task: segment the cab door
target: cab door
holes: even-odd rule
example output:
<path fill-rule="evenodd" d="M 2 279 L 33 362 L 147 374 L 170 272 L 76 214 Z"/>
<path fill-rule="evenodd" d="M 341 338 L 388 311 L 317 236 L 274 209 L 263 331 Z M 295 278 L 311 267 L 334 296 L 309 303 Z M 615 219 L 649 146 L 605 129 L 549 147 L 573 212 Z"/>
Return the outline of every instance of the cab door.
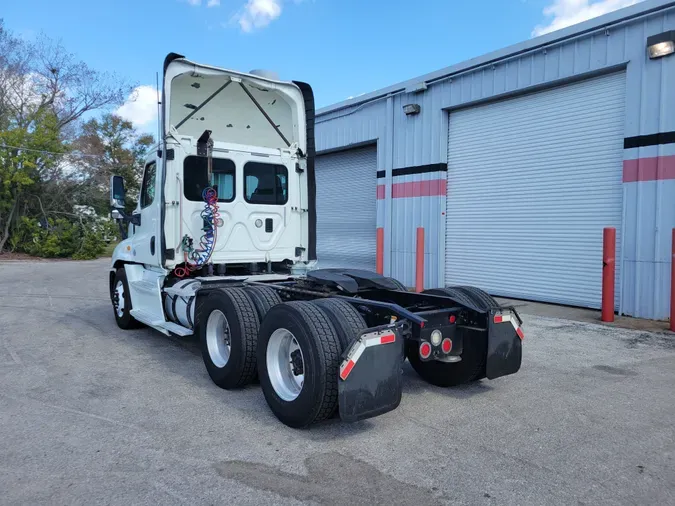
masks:
<path fill-rule="evenodd" d="M 140 219 L 140 224 L 133 225 L 132 252 L 136 262 L 159 267 L 161 263 L 160 249 L 161 245 L 160 228 L 160 201 L 158 187 L 160 181 L 158 163 L 153 159 L 145 164 L 138 205 L 133 214 Z"/>
<path fill-rule="evenodd" d="M 289 184 L 289 179 L 297 175 L 293 172 L 289 172 L 288 167 L 281 163 L 272 161 L 261 162 L 248 160 L 244 165 L 243 170 L 244 187 L 243 194 L 247 217 L 247 227 L 251 235 L 255 249 L 263 253 L 272 261 L 295 258 L 296 254 L 295 248 L 301 244 L 299 214 L 290 211 L 297 199 L 297 195 L 289 195 L 289 188 L 296 188 Z"/>

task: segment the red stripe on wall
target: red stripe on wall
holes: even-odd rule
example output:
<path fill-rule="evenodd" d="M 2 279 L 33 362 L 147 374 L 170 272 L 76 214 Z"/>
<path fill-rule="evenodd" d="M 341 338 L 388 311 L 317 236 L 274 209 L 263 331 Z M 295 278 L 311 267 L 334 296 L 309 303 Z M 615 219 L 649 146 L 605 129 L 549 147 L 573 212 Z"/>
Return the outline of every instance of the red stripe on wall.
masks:
<path fill-rule="evenodd" d="M 623 181 L 624 183 L 675 179 L 675 155 L 671 156 L 651 157 L 624 161 L 623 170 Z"/>
<path fill-rule="evenodd" d="M 385 199 L 385 185 L 378 185 L 377 188 L 377 199 L 380 200 Z"/>
<path fill-rule="evenodd" d="M 399 183 L 392 184 L 392 198 L 420 197 L 433 196 L 446 196 L 446 179 L 437 179 L 435 180 Z"/>

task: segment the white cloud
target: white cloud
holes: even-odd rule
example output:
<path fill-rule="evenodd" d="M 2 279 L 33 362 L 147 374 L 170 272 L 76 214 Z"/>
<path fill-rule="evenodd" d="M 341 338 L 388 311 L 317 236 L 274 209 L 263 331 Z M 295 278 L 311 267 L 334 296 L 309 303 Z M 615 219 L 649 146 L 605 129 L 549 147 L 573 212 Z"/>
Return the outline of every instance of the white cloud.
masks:
<path fill-rule="evenodd" d="M 208 0 L 207 5 L 207 7 L 215 7 L 220 6 L 220 0 Z"/>
<path fill-rule="evenodd" d="M 201 0 L 186 0 L 187 3 L 192 6 L 197 6 L 201 5 Z"/>
<path fill-rule="evenodd" d="M 238 23 L 243 32 L 251 32 L 257 29 L 264 28 L 281 15 L 282 11 L 282 0 L 248 0 L 245 6 L 234 16 L 234 20 Z"/>
<path fill-rule="evenodd" d="M 546 18 L 550 18 L 547 25 L 537 25 L 532 32 L 532 36 L 537 36 L 552 32 L 599 16 L 637 3 L 643 0 L 553 0 L 553 2 L 544 9 L 543 13 Z"/>
<path fill-rule="evenodd" d="M 134 89 L 123 105 L 114 112 L 121 117 L 132 122 L 137 127 L 146 127 L 157 121 L 157 104 L 159 97 L 158 92 L 154 86 L 142 85 Z"/>

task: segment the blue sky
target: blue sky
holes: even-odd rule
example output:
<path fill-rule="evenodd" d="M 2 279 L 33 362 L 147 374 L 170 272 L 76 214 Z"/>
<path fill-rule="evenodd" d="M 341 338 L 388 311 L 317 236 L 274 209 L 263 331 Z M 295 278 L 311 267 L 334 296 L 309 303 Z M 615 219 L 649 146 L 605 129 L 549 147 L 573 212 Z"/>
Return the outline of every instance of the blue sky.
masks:
<path fill-rule="evenodd" d="M 1 13 L 8 28 L 29 39 L 41 31 L 62 41 L 67 48 L 96 69 L 114 72 L 144 87 L 139 90 L 136 101 L 121 111 L 141 127 L 150 127 L 153 121 L 147 119 L 153 112 L 152 98 L 155 76 L 168 52 L 175 51 L 197 61 L 244 71 L 259 68 L 276 70 L 282 79 L 307 81 L 313 86 L 318 107 L 324 106 L 450 65 L 570 24 L 634 3 L 639 0 L 242 0 L 102 0 L 90 2 L 82 0 L 6 1 Z"/>

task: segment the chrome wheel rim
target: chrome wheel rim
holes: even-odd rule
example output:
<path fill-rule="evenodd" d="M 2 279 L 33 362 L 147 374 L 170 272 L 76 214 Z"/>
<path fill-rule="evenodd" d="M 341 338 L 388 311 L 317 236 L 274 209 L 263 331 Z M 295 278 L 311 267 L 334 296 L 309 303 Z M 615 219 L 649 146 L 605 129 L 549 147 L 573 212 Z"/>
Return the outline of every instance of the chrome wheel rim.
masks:
<path fill-rule="evenodd" d="M 124 288 L 124 284 L 120 279 L 115 286 L 115 297 L 114 306 L 116 313 L 119 318 L 123 317 L 125 307 Z"/>
<path fill-rule="evenodd" d="M 231 341 L 229 324 L 224 314 L 219 310 L 213 310 L 210 314 L 207 320 L 206 331 L 206 339 L 208 352 L 212 362 L 216 367 L 221 368 L 226 365 L 229 359 L 231 350 Z"/>
<path fill-rule="evenodd" d="M 298 397 L 302 390 L 304 383 L 304 372 L 305 366 L 303 354 L 298 342 L 293 334 L 288 329 L 280 328 L 272 333 L 267 346 L 266 354 L 267 370 L 271 385 L 278 396 L 285 401 L 293 401 Z"/>

